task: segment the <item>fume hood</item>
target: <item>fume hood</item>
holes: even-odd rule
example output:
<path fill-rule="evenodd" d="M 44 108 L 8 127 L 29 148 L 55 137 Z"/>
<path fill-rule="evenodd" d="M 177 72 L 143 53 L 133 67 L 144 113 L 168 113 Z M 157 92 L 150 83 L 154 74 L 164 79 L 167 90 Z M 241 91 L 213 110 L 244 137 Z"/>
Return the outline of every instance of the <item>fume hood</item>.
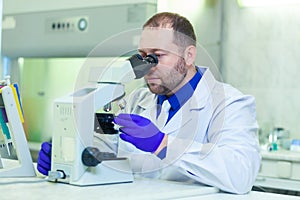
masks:
<path fill-rule="evenodd" d="M 88 3 L 83 2 L 80 4 L 67 0 L 51 3 L 50 2 L 42 4 L 35 0 L 27 1 L 23 8 L 13 10 L 9 9 L 13 3 L 18 4 L 20 2 L 11 1 L 4 1 L 3 32 L 2 55 L 12 58 L 17 57 L 83 57 L 88 55 L 97 45 L 101 45 L 95 56 L 119 56 L 136 49 L 138 41 L 138 31 L 146 20 L 156 12 L 156 1 L 151 0 L 137 1 L 111 1 L 108 3 L 101 1 L 92 1 Z M 36 4 L 42 6 L 35 11 L 28 8 Z M 57 5 L 65 5 L 60 7 Z"/>

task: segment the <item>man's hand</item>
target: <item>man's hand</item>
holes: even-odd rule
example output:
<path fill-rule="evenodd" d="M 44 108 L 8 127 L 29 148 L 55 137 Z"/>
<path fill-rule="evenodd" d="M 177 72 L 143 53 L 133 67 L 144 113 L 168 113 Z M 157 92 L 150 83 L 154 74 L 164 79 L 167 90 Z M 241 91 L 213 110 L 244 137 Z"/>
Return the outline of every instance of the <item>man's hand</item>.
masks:
<path fill-rule="evenodd" d="M 37 168 L 40 173 L 47 176 L 49 171 L 51 170 L 51 154 L 52 144 L 48 142 L 43 142 L 45 143 L 42 143 L 40 152 L 39 153 L 37 164 Z"/>
<path fill-rule="evenodd" d="M 123 114 L 123 113 L 118 115 L 118 116 L 114 118 L 114 123 L 119 125 L 120 127 L 121 125 L 120 131 L 121 133 L 119 137 L 125 141 L 129 142 L 135 146 L 139 149 L 143 151 L 154 153 L 157 150 L 165 136 L 165 134 L 161 132 L 160 131 L 150 120 L 141 116 L 134 114 Z"/>

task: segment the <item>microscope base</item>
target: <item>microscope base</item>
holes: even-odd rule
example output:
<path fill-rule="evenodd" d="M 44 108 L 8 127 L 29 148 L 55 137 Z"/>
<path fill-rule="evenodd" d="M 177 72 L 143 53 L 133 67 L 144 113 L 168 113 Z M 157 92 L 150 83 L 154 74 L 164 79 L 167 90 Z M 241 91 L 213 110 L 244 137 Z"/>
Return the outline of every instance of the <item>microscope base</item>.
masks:
<path fill-rule="evenodd" d="M 115 159 L 117 160 L 112 160 L 104 161 L 100 164 L 94 167 L 88 167 L 86 171 L 83 174 L 78 180 L 70 180 L 73 178 L 60 179 L 55 180 L 58 182 L 63 182 L 78 186 L 85 186 L 98 185 L 109 184 L 124 183 L 133 182 L 133 176 L 128 159 Z"/>

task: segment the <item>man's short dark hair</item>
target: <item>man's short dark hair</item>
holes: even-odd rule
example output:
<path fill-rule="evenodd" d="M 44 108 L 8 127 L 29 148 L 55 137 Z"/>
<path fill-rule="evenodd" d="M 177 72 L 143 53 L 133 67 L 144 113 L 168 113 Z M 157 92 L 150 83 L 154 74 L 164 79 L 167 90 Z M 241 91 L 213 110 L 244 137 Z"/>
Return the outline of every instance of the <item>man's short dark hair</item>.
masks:
<path fill-rule="evenodd" d="M 169 27 L 173 28 L 174 32 L 174 43 L 179 46 L 185 49 L 187 47 L 191 45 L 196 46 L 196 36 L 192 25 L 189 20 L 182 16 L 176 13 L 167 12 L 164 12 L 156 14 L 149 19 L 143 26 L 144 29 L 148 27 L 151 28 L 151 27 L 156 28 L 169 28 Z"/>

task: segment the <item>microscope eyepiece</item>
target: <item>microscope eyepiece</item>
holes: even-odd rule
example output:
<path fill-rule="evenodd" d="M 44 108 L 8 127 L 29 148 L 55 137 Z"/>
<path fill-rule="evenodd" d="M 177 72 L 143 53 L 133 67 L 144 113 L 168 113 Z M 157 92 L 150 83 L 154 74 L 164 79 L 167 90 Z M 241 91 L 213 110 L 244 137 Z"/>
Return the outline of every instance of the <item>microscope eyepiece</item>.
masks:
<path fill-rule="evenodd" d="M 148 62 L 148 63 L 157 64 L 158 63 L 158 59 L 156 55 L 154 54 L 149 54 L 149 56 L 148 54 L 144 60 Z"/>
<path fill-rule="evenodd" d="M 157 65 L 158 61 L 158 60 L 155 54 L 152 54 L 148 55 L 144 58 L 140 55 L 138 54 L 136 54 L 129 58 L 129 60 L 130 62 L 137 79 L 141 78 L 147 74 L 151 68 Z"/>

